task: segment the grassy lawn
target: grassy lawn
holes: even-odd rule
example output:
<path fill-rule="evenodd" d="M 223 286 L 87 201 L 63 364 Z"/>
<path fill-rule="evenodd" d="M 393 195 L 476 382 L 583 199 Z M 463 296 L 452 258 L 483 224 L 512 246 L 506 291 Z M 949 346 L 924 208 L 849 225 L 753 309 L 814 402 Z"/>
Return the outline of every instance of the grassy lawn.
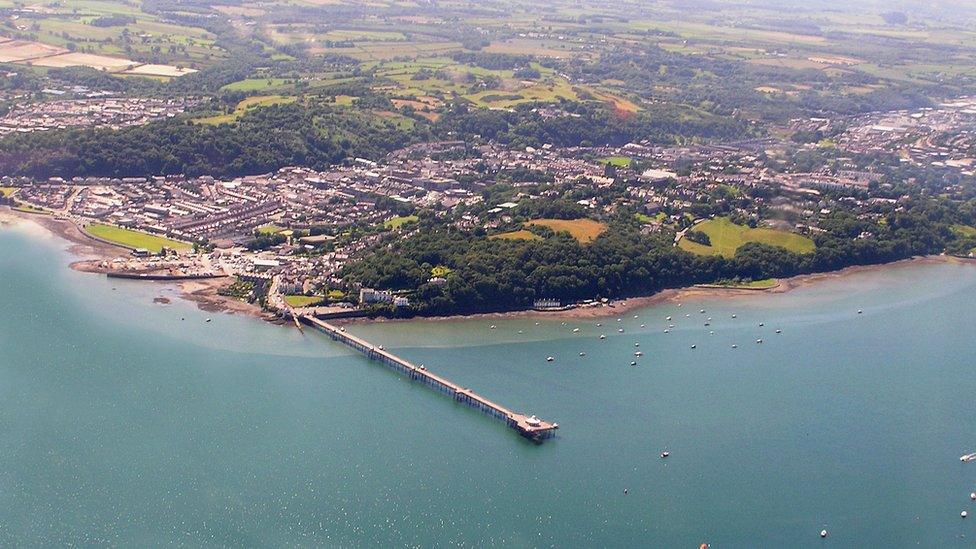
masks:
<path fill-rule="evenodd" d="M 692 230 L 702 232 L 708 235 L 711 241 L 711 247 L 692 242 L 686 238 L 682 238 L 678 245 L 683 249 L 701 255 L 722 255 L 728 257 L 734 256 L 736 250 L 744 244 L 751 242 L 757 242 L 773 246 L 783 247 L 790 251 L 800 253 L 808 253 L 814 251 L 815 245 L 813 241 L 807 237 L 784 231 L 766 228 L 758 228 L 754 229 L 732 223 L 728 218 L 716 218 L 696 225 Z"/>
<path fill-rule="evenodd" d="M 631 166 L 632 159 L 628 157 L 618 156 L 602 158 L 599 162 L 604 165 L 609 164 L 615 167 L 621 168 L 625 168 Z"/>
<path fill-rule="evenodd" d="M 283 228 L 273 224 L 269 224 L 259 227 L 255 230 L 260 234 L 265 235 L 270 235 L 277 234 L 283 231 Z"/>
<path fill-rule="evenodd" d="M 93 236 L 129 248 L 144 248 L 154 253 L 159 253 L 164 246 L 175 250 L 186 250 L 191 248 L 190 244 L 124 228 L 101 224 L 90 224 L 83 229 Z"/>
<path fill-rule="evenodd" d="M 545 226 L 556 232 L 567 232 L 581 243 L 585 244 L 593 241 L 608 228 L 606 224 L 590 219 L 565 220 L 553 219 L 538 219 L 527 222 L 527 225 Z"/>
<path fill-rule="evenodd" d="M 0 187 L 0 194 L 4 197 L 9 197 L 13 195 L 18 189 L 14 187 Z"/>
<path fill-rule="evenodd" d="M 771 279 L 766 279 L 750 281 L 740 281 L 730 280 L 720 281 L 714 284 L 716 286 L 721 286 L 730 288 L 751 289 L 767 289 L 775 287 L 779 282 L 775 279 L 769 278 Z"/>
<path fill-rule="evenodd" d="M 639 213 L 635 214 L 636 219 L 641 223 L 645 224 L 649 224 L 655 222 L 662 222 L 668 217 L 664 212 L 660 212 L 654 216 L 649 216 L 645 214 Z"/>
<path fill-rule="evenodd" d="M 384 227 L 395 230 L 401 228 L 404 224 L 416 222 L 420 219 L 415 215 L 409 216 L 401 216 L 393 218 L 384 222 Z"/>
<path fill-rule="evenodd" d="M 324 298 L 320 296 L 288 295 L 283 298 L 289 306 L 297 308 L 306 307 L 316 305 L 322 302 Z"/>

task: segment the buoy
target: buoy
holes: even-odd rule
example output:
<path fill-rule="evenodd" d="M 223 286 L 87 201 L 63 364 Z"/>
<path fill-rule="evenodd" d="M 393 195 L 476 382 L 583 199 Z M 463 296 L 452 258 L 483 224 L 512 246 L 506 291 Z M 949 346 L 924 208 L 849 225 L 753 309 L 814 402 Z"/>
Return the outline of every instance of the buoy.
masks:
<path fill-rule="evenodd" d="M 828 534 L 827 530 L 825 529 L 820 532 L 820 537 L 822 538 L 826 538 Z"/>
<path fill-rule="evenodd" d="M 970 494 L 971 501 L 972 500 L 976 501 L 976 492 L 974 492 Z"/>

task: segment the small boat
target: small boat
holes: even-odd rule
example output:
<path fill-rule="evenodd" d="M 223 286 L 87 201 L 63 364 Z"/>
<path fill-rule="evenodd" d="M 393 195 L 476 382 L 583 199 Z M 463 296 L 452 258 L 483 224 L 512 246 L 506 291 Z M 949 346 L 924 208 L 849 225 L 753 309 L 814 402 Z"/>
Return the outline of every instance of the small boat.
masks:
<path fill-rule="evenodd" d="M 736 349 L 739 347 L 735 344 L 733 344 L 732 347 L 732 349 Z"/>
<path fill-rule="evenodd" d="M 759 338 L 761 339 L 757 339 L 756 342 L 757 344 L 761 344 L 763 343 L 763 339 Z"/>
<path fill-rule="evenodd" d="M 642 328 L 646 328 L 646 325 L 645 324 L 641 324 L 640 327 Z"/>
<path fill-rule="evenodd" d="M 760 328 L 761 327 L 764 327 L 764 323 L 760 322 L 762 323 L 759 323 Z"/>
<path fill-rule="evenodd" d="M 660 454 L 660 456 L 663 460 L 664 459 L 670 456 L 670 452 L 669 451 L 665 451 Z"/>
<path fill-rule="evenodd" d="M 777 334 L 781 334 L 782 332 L 782 330 L 778 329 L 774 332 Z"/>
<path fill-rule="evenodd" d="M 860 308 L 857 312 L 857 314 L 863 314 L 863 310 L 860 310 Z"/>
<path fill-rule="evenodd" d="M 622 320 L 621 318 L 617 318 L 616 321 L 617 322 L 621 322 Z"/>
<path fill-rule="evenodd" d="M 489 329 L 493 330 L 497 328 L 496 327 L 495 325 L 490 325 Z"/>
<path fill-rule="evenodd" d="M 960 515 L 962 518 L 966 518 L 968 516 L 968 512 L 966 511 L 962 511 Z"/>
<path fill-rule="evenodd" d="M 602 327 L 602 323 L 597 323 L 596 326 L 598 327 Z"/>
<path fill-rule="evenodd" d="M 519 334 L 523 334 L 523 331 L 522 330 L 518 330 L 517 334 L 518 333 Z"/>
<path fill-rule="evenodd" d="M 636 366 L 637 364 L 637 362 L 635 361 L 633 361 L 629 364 L 632 366 Z"/>
<path fill-rule="evenodd" d="M 603 340 L 606 339 L 606 335 L 605 334 L 601 334 L 599 337 L 599 339 Z"/>
<path fill-rule="evenodd" d="M 700 314 L 704 314 L 706 312 L 705 309 L 701 309 L 700 312 Z"/>
<path fill-rule="evenodd" d="M 554 357 L 550 356 L 546 358 L 547 362 L 554 362 Z"/>
<path fill-rule="evenodd" d="M 634 356 L 639 358 L 639 357 L 643 356 L 643 352 L 639 351 L 638 351 L 634 353 Z"/>
<path fill-rule="evenodd" d="M 672 316 L 668 316 L 667 315 L 666 320 L 670 322 L 672 320 Z"/>
<path fill-rule="evenodd" d="M 578 328 L 574 328 L 573 331 L 573 333 L 579 333 L 580 331 L 580 329 Z"/>
<path fill-rule="evenodd" d="M 579 355 L 581 357 L 585 357 L 586 355 L 586 353 L 584 352 L 580 352 Z"/>
<path fill-rule="evenodd" d="M 618 329 L 618 333 L 624 333 L 624 329 L 623 328 L 619 328 L 621 329 Z"/>
<path fill-rule="evenodd" d="M 710 326 L 710 322 L 705 322 L 704 325 L 706 327 Z"/>
<path fill-rule="evenodd" d="M 635 342 L 635 347 L 640 347 L 640 343 L 639 342 Z"/>
<path fill-rule="evenodd" d="M 734 320 L 735 318 L 736 320 L 737 316 L 736 314 L 732 314 L 731 316 Z"/>
<path fill-rule="evenodd" d="M 712 320 L 712 317 L 706 317 L 708 318 L 705 320 L 710 321 Z"/>
<path fill-rule="evenodd" d="M 633 315 L 635 316 L 632 318 L 637 319 L 639 318 L 638 315 Z"/>
<path fill-rule="evenodd" d="M 976 453 L 970 453 L 960 457 L 960 461 L 965 462 L 970 462 L 976 460 Z"/>
<path fill-rule="evenodd" d="M 666 333 L 670 333 L 670 330 L 669 329 L 665 329 L 664 332 L 664 333 L 668 334 Z"/>
<path fill-rule="evenodd" d="M 212 322 L 212 319 L 211 318 L 207 318 L 206 321 L 208 323 Z"/>
<path fill-rule="evenodd" d="M 697 347 L 696 343 L 695 345 L 694 343 L 692 346 L 691 344 L 691 349 L 696 349 Z"/>

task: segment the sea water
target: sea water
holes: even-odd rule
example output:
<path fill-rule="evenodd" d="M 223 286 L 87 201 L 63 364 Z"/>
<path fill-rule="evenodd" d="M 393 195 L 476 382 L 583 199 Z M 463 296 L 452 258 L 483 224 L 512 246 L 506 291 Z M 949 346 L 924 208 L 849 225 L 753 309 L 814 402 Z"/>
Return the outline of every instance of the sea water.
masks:
<path fill-rule="evenodd" d="M 833 546 L 971 546 L 976 538 L 976 518 L 960 519 L 960 511 L 975 512 L 976 464 L 961 463 L 958 456 L 976 450 L 976 338 L 976 267 L 958 264 L 898 266 L 821 282 L 785 293 L 668 303 L 601 319 L 485 319 L 355 325 L 348 329 L 509 408 L 560 423 L 558 438 L 536 445 L 491 418 L 375 364 L 322 336 L 241 316 L 202 312 L 167 285 L 114 280 L 70 270 L 66 242 L 28 229 L 0 228 L 0 545 L 271 546 L 446 545 L 682 547 Z"/>

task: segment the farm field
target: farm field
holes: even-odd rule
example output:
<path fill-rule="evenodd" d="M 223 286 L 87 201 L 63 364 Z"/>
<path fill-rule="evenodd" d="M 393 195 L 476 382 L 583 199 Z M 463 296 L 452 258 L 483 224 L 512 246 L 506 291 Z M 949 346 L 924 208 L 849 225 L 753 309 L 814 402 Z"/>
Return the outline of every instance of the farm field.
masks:
<path fill-rule="evenodd" d="M 179 250 L 191 249 L 190 244 L 150 234 L 104 224 L 94 223 L 84 227 L 85 232 L 98 238 L 129 248 L 143 248 L 155 253 L 159 253 L 163 247 Z"/>
<path fill-rule="evenodd" d="M 522 230 L 501 233 L 490 236 L 489 239 L 514 240 L 524 240 L 528 241 L 535 240 L 540 240 L 543 238 L 523 228 Z"/>
<path fill-rule="evenodd" d="M 814 251 L 815 245 L 812 240 L 804 236 L 780 230 L 765 228 L 753 228 L 732 223 L 728 218 L 716 218 L 696 225 L 692 230 L 704 233 L 708 236 L 711 242 L 710 246 L 699 244 L 684 238 L 680 239 L 679 246 L 683 249 L 701 255 L 721 255 L 727 257 L 733 257 L 737 249 L 748 242 L 756 242 L 773 246 L 783 247 L 792 252 L 801 253 L 808 253 Z"/>

